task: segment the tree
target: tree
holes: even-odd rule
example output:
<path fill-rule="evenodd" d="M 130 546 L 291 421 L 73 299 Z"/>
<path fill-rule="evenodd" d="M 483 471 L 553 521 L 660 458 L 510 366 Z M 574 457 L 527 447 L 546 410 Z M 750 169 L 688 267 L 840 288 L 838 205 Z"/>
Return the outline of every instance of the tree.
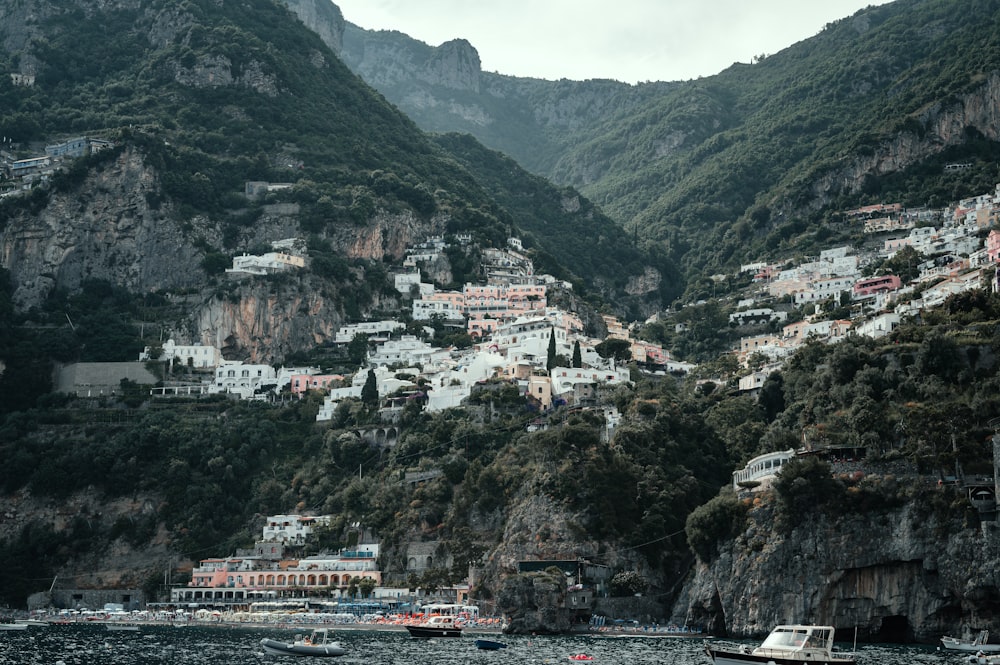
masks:
<path fill-rule="evenodd" d="M 609 590 L 611 595 L 619 597 L 636 595 L 645 591 L 647 586 L 646 582 L 639 573 L 633 570 L 627 570 L 616 573 L 609 582 Z"/>
<path fill-rule="evenodd" d="M 347 348 L 349 360 L 353 364 L 360 366 L 364 364 L 367 356 L 368 346 L 368 336 L 358 332 L 352 339 Z"/>
<path fill-rule="evenodd" d="M 631 359 L 631 343 L 627 340 L 616 338 L 608 338 L 595 346 L 595 351 L 603 358 L 612 358 L 618 362 L 626 362 Z"/>
<path fill-rule="evenodd" d="M 556 353 L 556 347 L 554 326 L 550 330 L 550 334 L 547 352 L 547 370 L 551 371 L 555 365 Z"/>
<path fill-rule="evenodd" d="M 376 379 L 374 369 L 369 369 L 366 380 L 361 392 L 361 400 L 367 407 L 372 408 L 377 407 L 379 401 L 379 397 Z"/>
<path fill-rule="evenodd" d="M 579 340 L 575 340 L 572 355 L 572 362 L 571 366 L 574 368 L 582 368 L 582 358 Z"/>
<path fill-rule="evenodd" d="M 357 585 L 362 598 L 368 598 L 371 594 L 373 590 L 377 585 L 375 581 L 369 577 L 365 577 L 360 579 Z"/>

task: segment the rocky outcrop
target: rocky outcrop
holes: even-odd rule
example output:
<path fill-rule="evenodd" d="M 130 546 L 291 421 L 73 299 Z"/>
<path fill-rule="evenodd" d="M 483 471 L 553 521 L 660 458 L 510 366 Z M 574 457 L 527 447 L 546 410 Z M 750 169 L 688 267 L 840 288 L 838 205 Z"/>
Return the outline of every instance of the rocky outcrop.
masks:
<path fill-rule="evenodd" d="M 116 524 L 132 524 L 155 519 L 162 497 L 139 493 L 128 497 L 110 498 L 92 490 L 76 493 L 61 501 L 33 496 L 26 488 L 16 493 L 4 495 L 4 508 L 0 515 L 0 542 L 15 542 L 25 531 L 43 525 L 58 533 L 70 531 L 74 522 L 84 521 L 94 533 L 106 533 L 114 530 Z M 161 572 L 165 561 L 185 562 L 171 549 L 170 536 L 162 524 L 158 524 L 151 538 L 141 545 L 130 542 L 128 538 L 115 538 L 106 548 L 76 552 L 55 572 L 61 586 L 72 585 L 81 588 L 127 588 L 143 586 L 150 574 Z M 49 436 L 44 426 L 38 436 Z M 64 430 L 50 436 L 64 435 Z"/>
<path fill-rule="evenodd" d="M 508 619 L 505 632 L 515 634 L 557 634 L 569 632 L 571 625 L 571 613 L 562 607 L 566 588 L 561 572 L 546 572 L 516 575 L 506 578 L 497 596 L 497 607 Z"/>
<path fill-rule="evenodd" d="M 339 54 L 343 46 L 344 21 L 340 8 L 328 0 L 282 0 L 287 7 L 296 14 L 303 24 L 318 34 L 324 43 L 335 53 Z"/>
<path fill-rule="evenodd" d="M 335 248 L 351 257 L 378 260 L 388 257 L 401 260 L 406 254 L 407 247 L 426 239 L 427 235 L 435 233 L 444 228 L 446 220 L 443 216 L 437 216 L 428 223 L 422 220 L 410 211 L 395 213 L 379 210 L 365 227 L 342 227 L 332 231 L 331 241 Z"/>
<path fill-rule="evenodd" d="M 326 296 L 322 285 L 305 276 L 283 275 L 276 283 L 252 281 L 240 286 L 234 292 L 224 296 L 216 295 L 194 309 L 189 337 L 206 345 L 218 345 L 226 359 L 237 359 L 253 363 L 272 363 L 280 360 L 293 351 L 310 348 L 331 340 L 345 319 L 339 306 L 340 298 Z"/>
<path fill-rule="evenodd" d="M 995 141 L 1000 137 L 1000 73 L 992 72 L 977 90 L 958 97 L 953 103 L 947 105 L 937 102 L 922 110 L 912 120 L 920 127 L 919 131 L 903 131 L 882 144 L 868 154 L 856 154 L 847 165 L 827 173 L 814 183 L 812 207 L 818 208 L 828 204 L 831 197 L 842 192 L 856 193 L 862 189 L 868 176 L 900 172 L 925 159 L 939 154 L 949 147 L 963 144 L 968 141 L 968 132 L 974 130 L 986 138 Z"/>
<path fill-rule="evenodd" d="M 1000 614 L 996 600 L 1000 579 L 1000 534 L 995 523 L 986 523 L 983 528 L 963 528 L 961 523 L 942 522 L 911 504 L 895 510 L 835 519 L 821 514 L 784 535 L 774 530 L 772 510 L 766 502 L 751 510 L 747 528 L 733 540 L 722 545 L 717 559 L 698 565 L 673 610 L 674 620 L 704 626 L 714 634 L 744 637 L 764 635 L 777 623 L 806 622 L 835 625 L 845 636 L 858 629 L 858 639 L 876 641 L 935 641 L 943 634 L 966 633 L 968 628 L 994 625 Z"/>
<path fill-rule="evenodd" d="M 0 232 L 0 264 L 10 271 L 15 290 L 14 299 L 18 307 L 25 308 L 39 304 L 56 285 L 72 292 L 85 279 L 103 279 L 120 285 L 134 292 L 198 286 L 205 280 L 200 264 L 203 255 L 186 240 L 181 224 L 163 207 L 154 208 L 149 202 L 158 189 L 156 175 L 137 150 L 125 147 L 112 162 L 99 171 L 92 171 L 80 187 L 68 192 L 52 192 L 47 203 L 37 214 L 15 214 Z"/>
<path fill-rule="evenodd" d="M 425 82 L 451 89 L 479 92 L 480 86 L 481 63 L 477 50 L 467 41 L 463 39 L 455 39 L 442 44 L 434 50 L 422 69 L 420 78 Z"/>

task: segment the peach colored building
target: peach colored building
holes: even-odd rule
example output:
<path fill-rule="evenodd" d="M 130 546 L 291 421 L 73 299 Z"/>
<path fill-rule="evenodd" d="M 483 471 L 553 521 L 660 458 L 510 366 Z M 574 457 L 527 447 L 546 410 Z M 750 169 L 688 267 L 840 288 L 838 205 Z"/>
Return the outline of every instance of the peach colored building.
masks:
<path fill-rule="evenodd" d="M 345 590 L 354 578 L 371 579 L 379 586 L 382 580 L 381 572 L 377 567 L 377 545 L 375 551 L 365 550 L 344 551 L 336 555 L 321 555 L 304 558 L 275 561 L 254 557 L 213 558 L 202 560 L 199 566 L 192 571 L 192 578 L 188 586 L 173 590 L 171 598 L 175 601 L 207 599 L 204 590 L 210 589 L 243 590 L 239 597 L 246 597 L 248 591 L 275 591 L 281 593 L 298 593 L 312 591 L 328 591 L 332 588 Z"/>
<path fill-rule="evenodd" d="M 295 374 L 290 377 L 290 390 L 292 394 L 300 396 L 309 390 L 315 390 L 326 389 L 333 383 L 344 380 L 344 376 L 339 374 L 327 375 L 319 375 Z"/>

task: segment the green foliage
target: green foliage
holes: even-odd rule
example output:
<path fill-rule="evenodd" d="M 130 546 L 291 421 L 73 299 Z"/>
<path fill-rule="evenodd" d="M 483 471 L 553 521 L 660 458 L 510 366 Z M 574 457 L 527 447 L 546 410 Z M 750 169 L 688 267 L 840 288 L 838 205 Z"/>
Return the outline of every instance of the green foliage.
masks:
<path fill-rule="evenodd" d="M 633 570 L 619 571 L 610 579 L 608 584 L 610 594 L 614 597 L 632 596 L 645 592 L 647 588 L 647 583 L 639 573 Z"/>
<path fill-rule="evenodd" d="M 708 563 L 714 559 L 721 541 L 730 539 L 743 529 L 747 509 L 745 504 L 741 502 L 731 490 L 727 490 L 690 512 L 686 519 L 685 530 L 688 544 L 701 561 Z"/>
<path fill-rule="evenodd" d="M 830 465 L 819 458 L 814 456 L 794 458 L 784 465 L 774 485 L 775 492 L 778 499 L 779 522 L 786 530 L 808 521 L 810 516 L 822 513 L 826 506 L 836 504 L 843 491 L 843 487 L 834 479 Z"/>
<path fill-rule="evenodd" d="M 628 340 L 617 338 L 608 338 L 594 346 L 594 350 L 603 358 L 612 358 L 618 362 L 626 362 L 631 359 L 631 344 Z"/>
<path fill-rule="evenodd" d="M 361 395 L 361 401 L 367 408 L 372 409 L 378 407 L 379 396 L 376 377 L 373 369 L 369 369 L 366 380 L 362 388 Z"/>

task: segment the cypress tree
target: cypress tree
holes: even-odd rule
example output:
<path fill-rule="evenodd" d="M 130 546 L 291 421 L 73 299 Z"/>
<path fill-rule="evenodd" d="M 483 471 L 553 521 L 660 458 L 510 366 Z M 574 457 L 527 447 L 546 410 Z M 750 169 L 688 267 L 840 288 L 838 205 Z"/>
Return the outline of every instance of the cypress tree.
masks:
<path fill-rule="evenodd" d="M 555 340 L 554 327 L 550 328 L 550 335 L 547 352 L 547 370 L 551 371 L 555 364 L 556 354 L 556 344 Z"/>
<path fill-rule="evenodd" d="M 361 392 L 361 400 L 369 408 L 377 407 L 379 399 L 379 397 L 374 369 L 369 369 L 367 377 Z"/>

